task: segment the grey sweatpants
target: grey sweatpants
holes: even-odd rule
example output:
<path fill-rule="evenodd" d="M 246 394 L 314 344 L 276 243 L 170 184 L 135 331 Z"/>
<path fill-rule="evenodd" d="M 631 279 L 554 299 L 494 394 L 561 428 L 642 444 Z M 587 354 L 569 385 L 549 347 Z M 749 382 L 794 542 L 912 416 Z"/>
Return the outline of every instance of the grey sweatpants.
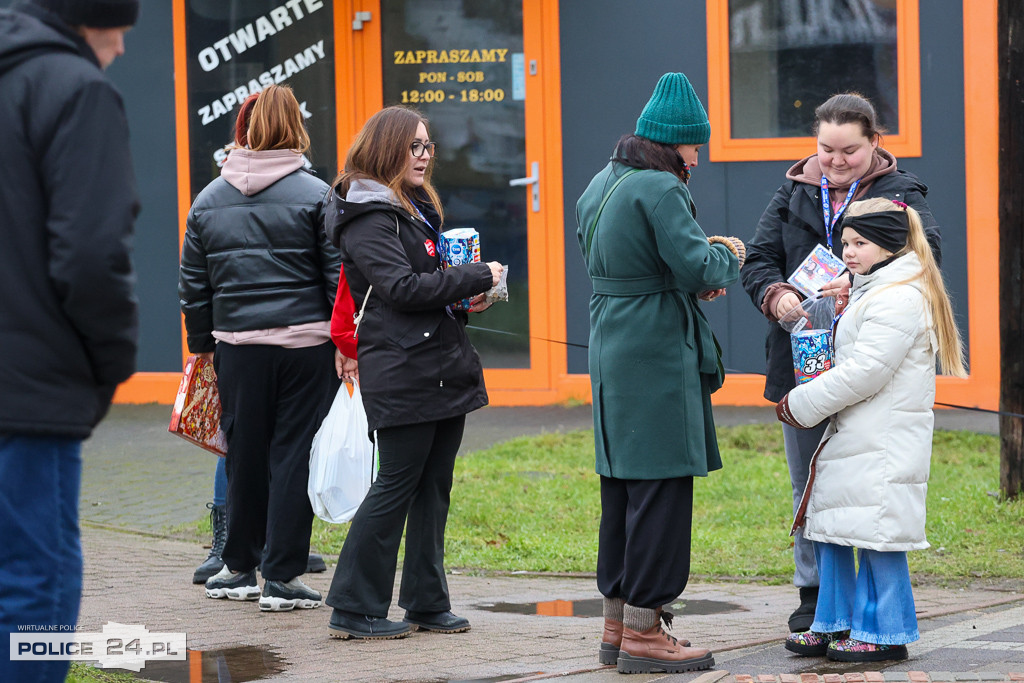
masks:
<path fill-rule="evenodd" d="M 794 514 L 801 500 L 809 473 L 810 461 L 821 439 L 829 421 L 825 420 L 811 429 L 799 429 L 786 424 L 782 424 L 785 449 L 791 479 L 793 508 Z M 803 537 L 803 529 L 799 529 L 794 537 L 794 552 L 795 568 L 793 582 L 796 587 L 807 587 L 818 586 L 819 580 L 812 542 Z"/>

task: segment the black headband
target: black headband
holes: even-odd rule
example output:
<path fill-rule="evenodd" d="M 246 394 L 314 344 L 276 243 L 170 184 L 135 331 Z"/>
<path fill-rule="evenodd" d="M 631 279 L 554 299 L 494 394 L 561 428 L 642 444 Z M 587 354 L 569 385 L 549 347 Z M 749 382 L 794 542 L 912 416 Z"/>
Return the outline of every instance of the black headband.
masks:
<path fill-rule="evenodd" d="M 907 212 L 898 210 L 894 210 L 851 216 L 845 216 L 841 228 L 850 228 L 866 239 L 893 253 L 900 251 L 906 245 L 909 231 L 909 224 Z"/>

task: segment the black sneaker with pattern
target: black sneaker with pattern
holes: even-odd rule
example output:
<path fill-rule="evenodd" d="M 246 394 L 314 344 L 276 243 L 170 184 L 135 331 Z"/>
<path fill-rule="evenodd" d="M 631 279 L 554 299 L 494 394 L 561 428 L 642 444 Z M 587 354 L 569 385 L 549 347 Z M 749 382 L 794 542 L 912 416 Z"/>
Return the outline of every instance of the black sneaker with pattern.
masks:
<path fill-rule="evenodd" d="M 791 633 L 787 638 L 784 645 L 785 649 L 803 656 L 825 656 L 831 643 L 849 636 L 849 630 L 827 633 L 808 631 L 796 633 Z"/>
<path fill-rule="evenodd" d="M 259 599 L 259 608 L 263 611 L 289 611 L 295 609 L 311 609 L 320 607 L 323 601 L 321 594 L 305 585 L 297 576 L 296 577 L 286 582 L 273 580 L 266 580 L 262 594 Z"/>

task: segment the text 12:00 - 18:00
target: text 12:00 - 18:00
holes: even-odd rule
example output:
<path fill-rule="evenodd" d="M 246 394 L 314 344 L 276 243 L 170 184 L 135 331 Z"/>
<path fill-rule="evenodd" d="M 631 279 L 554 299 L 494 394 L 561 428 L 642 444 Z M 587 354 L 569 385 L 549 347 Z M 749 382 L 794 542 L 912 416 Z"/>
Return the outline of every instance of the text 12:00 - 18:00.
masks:
<path fill-rule="evenodd" d="M 448 100 L 458 102 L 499 102 L 505 99 L 505 91 L 501 89 L 479 89 L 460 90 L 453 94 L 447 93 L 443 89 L 422 91 L 416 90 L 403 90 L 401 94 L 401 104 L 440 103 Z"/>

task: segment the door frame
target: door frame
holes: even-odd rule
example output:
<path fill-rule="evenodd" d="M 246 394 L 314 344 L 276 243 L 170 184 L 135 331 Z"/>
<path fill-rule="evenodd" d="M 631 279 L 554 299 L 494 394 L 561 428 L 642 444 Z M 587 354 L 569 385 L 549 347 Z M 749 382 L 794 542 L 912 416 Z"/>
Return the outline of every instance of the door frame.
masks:
<path fill-rule="evenodd" d="M 525 65 L 537 62 L 537 73 L 525 75 L 526 176 L 532 162 L 539 162 L 541 211 L 527 211 L 529 313 L 530 335 L 530 368 L 517 369 L 485 369 L 485 380 L 492 405 L 537 405 L 557 402 L 578 393 L 578 383 L 567 376 L 566 347 L 546 340 L 565 340 L 566 326 L 561 136 L 561 101 L 558 0 L 523 0 L 523 48 Z M 380 0 L 337 0 L 334 5 L 335 23 L 336 85 L 339 165 L 343 164 L 350 143 L 365 120 L 384 106 Z M 357 12 L 369 12 L 371 17 L 359 30 L 352 26 Z M 528 205 L 530 188 L 523 188 L 523 201 Z M 478 322 L 471 318 L 471 323 L 486 327 L 486 314 Z"/>

